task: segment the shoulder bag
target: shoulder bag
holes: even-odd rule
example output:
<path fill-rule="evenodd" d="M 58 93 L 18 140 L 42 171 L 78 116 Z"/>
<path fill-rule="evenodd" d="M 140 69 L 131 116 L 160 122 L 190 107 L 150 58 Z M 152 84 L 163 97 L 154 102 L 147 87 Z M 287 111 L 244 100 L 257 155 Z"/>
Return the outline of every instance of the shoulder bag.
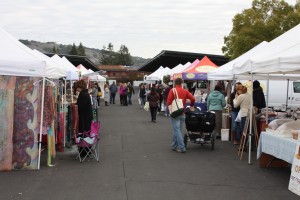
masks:
<path fill-rule="evenodd" d="M 174 94 L 174 100 L 173 100 L 171 105 L 169 106 L 168 107 L 170 114 L 171 117 L 174 118 L 175 118 L 183 114 L 184 110 L 183 103 L 182 99 L 180 99 L 179 100 L 177 91 L 175 88 L 173 89 L 172 90 Z"/>

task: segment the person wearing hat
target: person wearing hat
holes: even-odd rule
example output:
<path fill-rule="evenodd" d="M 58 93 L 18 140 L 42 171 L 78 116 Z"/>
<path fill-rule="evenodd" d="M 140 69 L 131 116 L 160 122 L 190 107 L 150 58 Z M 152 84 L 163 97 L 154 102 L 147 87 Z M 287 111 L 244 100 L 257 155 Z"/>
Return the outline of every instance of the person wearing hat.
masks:
<path fill-rule="evenodd" d="M 261 109 L 266 107 L 265 97 L 263 91 L 262 87 L 260 86 L 260 82 L 256 80 L 253 83 L 253 106 L 257 109 L 257 113 L 255 114 L 259 114 L 261 113 Z M 261 125 L 260 118 L 256 118 L 257 131 L 259 135 L 261 131 Z M 254 149 L 254 144 L 252 144 L 252 145 Z M 253 139 L 252 141 L 254 141 Z"/>
<path fill-rule="evenodd" d="M 260 86 L 260 82 L 256 80 L 253 83 L 253 106 L 257 108 L 257 113 L 260 113 L 262 108 L 265 108 L 266 106 L 265 98 L 262 87 Z"/>

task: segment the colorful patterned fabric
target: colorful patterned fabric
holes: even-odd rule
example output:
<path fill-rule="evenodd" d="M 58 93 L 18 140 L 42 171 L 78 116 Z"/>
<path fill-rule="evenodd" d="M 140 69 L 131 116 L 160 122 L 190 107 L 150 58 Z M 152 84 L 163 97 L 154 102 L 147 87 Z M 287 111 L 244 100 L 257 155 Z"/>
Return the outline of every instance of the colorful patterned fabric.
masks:
<path fill-rule="evenodd" d="M 14 92 L 16 79 L 15 77 L 5 76 L 0 76 L 0 122 L 1 120 L 0 127 L 0 171 L 7 171 L 12 170 L 12 161 L 13 143 L 12 139 L 13 133 L 13 128 L 14 100 Z"/>
<path fill-rule="evenodd" d="M 39 87 L 34 87 L 33 83 L 38 78 L 20 77 L 16 77 L 16 85 L 14 97 L 14 126 L 13 135 L 13 159 L 12 161 L 14 169 L 37 169 L 38 167 L 37 163 L 38 159 L 38 134 L 39 130 L 38 123 L 38 116 L 40 112 L 38 112 L 38 107 L 39 103 L 38 99 L 39 95 Z"/>

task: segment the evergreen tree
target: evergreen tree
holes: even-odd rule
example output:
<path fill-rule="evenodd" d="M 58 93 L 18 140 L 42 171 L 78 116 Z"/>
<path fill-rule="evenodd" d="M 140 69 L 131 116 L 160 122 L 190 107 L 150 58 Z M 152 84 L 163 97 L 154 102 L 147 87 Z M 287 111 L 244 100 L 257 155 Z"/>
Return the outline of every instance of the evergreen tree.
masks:
<path fill-rule="evenodd" d="M 120 49 L 118 53 L 118 57 L 117 61 L 120 65 L 124 65 L 131 66 L 133 64 L 131 54 L 130 56 L 129 50 L 125 45 L 121 45 Z"/>
<path fill-rule="evenodd" d="M 86 56 L 85 49 L 81 42 L 80 43 L 80 44 L 78 48 L 78 55 L 82 56 Z"/>
<path fill-rule="evenodd" d="M 69 53 L 71 55 L 78 55 L 77 49 L 75 43 L 73 43 L 72 47 Z"/>
<path fill-rule="evenodd" d="M 103 46 L 102 55 L 100 62 L 101 64 L 106 65 L 115 65 L 116 63 L 115 58 L 116 60 L 116 54 L 113 49 L 113 44 L 111 43 L 109 43 L 107 48 L 105 50 L 105 46 Z"/>
<path fill-rule="evenodd" d="M 52 52 L 55 54 L 59 54 L 59 49 L 55 46 L 53 46 Z"/>
<path fill-rule="evenodd" d="M 299 1 L 295 7 L 291 6 L 284 1 L 276 0 L 253 0 L 251 8 L 243 10 L 242 13 L 236 14 L 233 20 L 233 27 L 229 35 L 224 37 L 224 43 L 225 45 L 221 48 L 224 54 L 231 59 L 238 57 L 263 41 L 270 41 L 292 28 L 296 25 L 300 23 Z"/>

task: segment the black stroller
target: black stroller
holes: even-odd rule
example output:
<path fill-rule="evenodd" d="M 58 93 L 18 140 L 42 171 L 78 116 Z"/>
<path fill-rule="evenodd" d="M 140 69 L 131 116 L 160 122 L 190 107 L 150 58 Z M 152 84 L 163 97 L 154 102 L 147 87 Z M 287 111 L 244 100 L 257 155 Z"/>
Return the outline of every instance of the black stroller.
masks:
<path fill-rule="evenodd" d="M 215 120 L 215 116 L 214 112 L 202 112 L 198 109 L 195 108 L 195 111 L 191 112 L 189 108 L 187 108 L 186 113 L 186 117 L 185 121 L 187 132 L 184 136 L 184 143 L 187 148 L 187 142 L 191 142 L 202 145 L 203 147 L 203 144 L 211 144 L 211 150 L 214 150 L 215 134 L 214 136 Z"/>

